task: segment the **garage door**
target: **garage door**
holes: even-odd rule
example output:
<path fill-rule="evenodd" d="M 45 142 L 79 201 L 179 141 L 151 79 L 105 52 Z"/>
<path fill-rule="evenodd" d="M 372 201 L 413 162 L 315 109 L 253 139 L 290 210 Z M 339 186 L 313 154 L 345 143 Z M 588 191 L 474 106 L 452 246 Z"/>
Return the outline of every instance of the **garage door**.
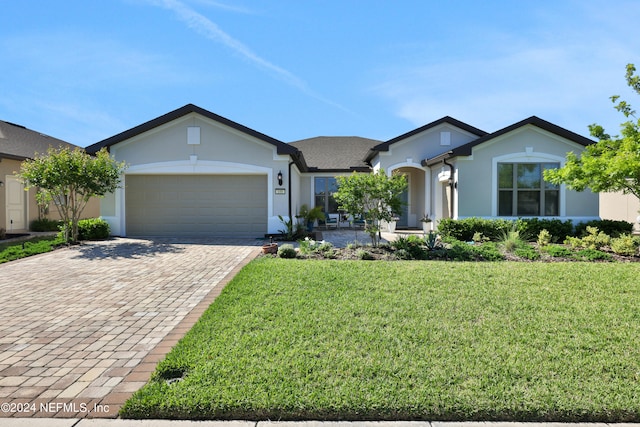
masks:
<path fill-rule="evenodd" d="M 127 175 L 126 180 L 126 228 L 128 236 L 197 236 L 204 235 L 228 237 L 261 237 L 267 232 L 267 177 L 256 175 L 243 176 L 231 175 Z"/>

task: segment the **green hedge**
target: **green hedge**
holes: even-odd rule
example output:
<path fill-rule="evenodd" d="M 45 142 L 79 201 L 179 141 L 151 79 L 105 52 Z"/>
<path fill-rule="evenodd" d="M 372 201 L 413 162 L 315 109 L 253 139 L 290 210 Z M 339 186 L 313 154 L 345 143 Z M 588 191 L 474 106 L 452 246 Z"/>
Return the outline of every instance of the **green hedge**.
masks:
<path fill-rule="evenodd" d="M 484 236 L 492 240 L 497 240 L 503 234 L 510 230 L 513 226 L 513 221 L 504 219 L 486 219 L 474 217 L 456 220 L 450 219 L 443 219 L 438 222 L 438 232 L 444 238 L 453 238 L 462 241 L 471 241 L 476 232 L 480 232 Z"/>
<path fill-rule="evenodd" d="M 566 237 L 581 236 L 586 235 L 586 226 L 592 226 L 612 237 L 631 233 L 633 229 L 633 224 L 625 221 L 605 220 L 594 220 L 574 225 L 571 220 L 563 221 L 559 219 L 529 218 L 520 218 L 516 220 L 498 219 L 486 219 L 473 217 L 462 219 L 442 219 L 438 224 L 438 231 L 442 237 L 452 238 L 463 241 L 471 241 L 475 233 L 479 232 L 491 240 L 495 241 L 515 226 L 520 233 L 520 237 L 529 241 L 536 241 L 538 235 L 544 228 L 551 234 L 553 242 L 563 242 Z"/>
<path fill-rule="evenodd" d="M 625 234 L 631 234 L 633 230 L 633 224 L 626 221 L 610 220 L 594 220 L 583 223 L 576 224 L 575 236 L 582 237 L 587 234 L 586 227 L 589 226 L 598 228 L 598 230 L 603 232 L 611 237 L 618 237 Z"/>
<path fill-rule="evenodd" d="M 108 223 L 104 220 L 100 218 L 91 218 L 78 221 L 79 240 L 101 240 L 109 238 L 110 232 L 110 228 Z"/>
<path fill-rule="evenodd" d="M 33 220 L 30 225 L 30 230 L 36 232 L 59 231 L 63 221 L 49 219 L 47 218 L 43 218 L 41 219 Z"/>

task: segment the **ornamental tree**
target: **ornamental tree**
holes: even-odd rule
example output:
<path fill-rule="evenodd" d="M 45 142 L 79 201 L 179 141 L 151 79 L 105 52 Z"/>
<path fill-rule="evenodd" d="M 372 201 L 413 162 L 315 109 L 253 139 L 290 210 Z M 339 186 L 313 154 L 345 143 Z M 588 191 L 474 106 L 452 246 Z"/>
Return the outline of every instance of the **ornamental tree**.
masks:
<path fill-rule="evenodd" d="M 78 242 L 78 222 L 82 212 L 92 197 L 102 197 L 118 188 L 120 177 L 125 168 L 124 162 L 117 162 L 111 158 L 106 149 L 100 150 L 94 157 L 79 149 L 62 148 L 58 149 L 50 148 L 44 156 L 36 155 L 34 159 L 30 159 L 23 162 L 19 176 L 25 185 L 25 189 L 36 188 L 36 199 L 39 204 L 46 204 L 53 203 L 64 223 L 63 230 L 66 242 Z"/>
<path fill-rule="evenodd" d="M 377 246 L 379 242 L 380 221 L 392 221 L 393 217 L 400 214 L 402 207 L 401 193 L 407 188 L 407 182 L 405 176 L 398 174 L 388 177 L 382 169 L 375 173 L 367 174 L 354 172 L 351 176 L 337 176 L 338 190 L 334 195 L 340 209 L 344 210 L 355 218 L 362 217 L 365 221 L 365 229 L 371 237 L 373 245 Z"/>
<path fill-rule="evenodd" d="M 634 195 L 640 199 L 640 120 L 636 118 L 636 113 L 627 102 L 623 101 L 617 95 L 610 98 L 614 104 L 614 108 L 623 114 L 628 120 L 621 124 L 621 136 L 612 137 L 606 133 L 603 127 L 596 124 L 589 125 L 590 134 L 600 141 L 586 147 L 580 158 L 573 152 L 567 153 L 565 166 L 558 169 L 552 169 L 544 171 L 544 179 L 555 184 L 566 184 L 568 188 L 578 191 L 582 191 L 588 188 L 595 192 L 621 192 Z M 628 64 L 626 74 L 627 83 L 634 91 L 640 95 L 640 77 L 636 75 L 636 67 L 632 64 Z"/>

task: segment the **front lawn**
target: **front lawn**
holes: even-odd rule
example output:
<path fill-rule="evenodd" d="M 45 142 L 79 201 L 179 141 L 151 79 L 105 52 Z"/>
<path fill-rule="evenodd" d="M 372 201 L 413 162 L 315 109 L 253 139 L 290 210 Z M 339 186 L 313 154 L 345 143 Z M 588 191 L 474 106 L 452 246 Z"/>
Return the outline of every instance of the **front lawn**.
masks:
<path fill-rule="evenodd" d="M 640 266 L 636 263 L 483 263 L 394 261 L 390 262 L 293 260 L 265 257 L 250 262 L 231 282 L 194 327 L 158 366 L 152 380 L 126 403 L 120 414 L 128 418 L 291 420 L 420 420 L 640 421 Z"/>

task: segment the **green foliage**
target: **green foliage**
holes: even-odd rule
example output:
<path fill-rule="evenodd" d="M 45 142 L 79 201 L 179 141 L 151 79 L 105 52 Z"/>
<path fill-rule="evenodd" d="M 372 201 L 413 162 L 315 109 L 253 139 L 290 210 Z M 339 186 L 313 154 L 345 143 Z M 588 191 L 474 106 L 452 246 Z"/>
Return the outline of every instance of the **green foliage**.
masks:
<path fill-rule="evenodd" d="M 540 250 L 546 253 L 552 257 L 561 258 L 568 258 L 573 256 L 573 251 L 568 248 L 564 246 L 552 244 L 547 246 L 541 247 Z"/>
<path fill-rule="evenodd" d="M 83 219 L 78 222 L 78 226 L 79 240 L 103 240 L 109 238 L 110 234 L 110 228 L 108 222 L 101 218 L 91 218 L 89 219 Z"/>
<path fill-rule="evenodd" d="M 570 245 L 575 248 L 584 248 L 589 249 L 598 250 L 605 246 L 609 245 L 611 240 L 610 236 L 603 232 L 602 232 L 596 227 L 586 226 L 586 234 L 583 238 L 572 237 L 568 237 L 565 243 Z"/>
<path fill-rule="evenodd" d="M 512 229 L 514 221 L 503 219 L 488 219 L 474 217 L 457 220 L 451 219 L 443 219 L 438 222 L 438 232 L 443 238 L 450 237 L 462 241 L 473 241 L 473 237 L 478 233 L 492 241 L 496 241 L 506 232 Z"/>
<path fill-rule="evenodd" d="M 78 240 L 78 224 L 81 214 L 89 200 L 93 197 L 101 197 L 116 190 L 119 184 L 120 177 L 125 167 L 124 163 L 119 163 L 112 159 L 105 148 L 94 156 L 90 156 L 80 149 L 71 150 L 67 148 L 56 149 L 50 148 L 45 156 L 37 156 L 22 163 L 21 171 L 18 175 L 24 183 L 26 189 L 37 188 L 36 197 L 39 204 L 43 205 L 53 202 L 64 224 L 71 224 L 70 228 L 65 227 L 65 240 L 74 242 Z"/>
<path fill-rule="evenodd" d="M 284 240 L 291 241 L 299 239 L 304 233 L 304 225 L 294 222 L 293 218 L 286 219 L 279 215 L 278 214 L 279 221 L 283 224 L 285 228 L 278 230 L 283 236 Z"/>
<path fill-rule="evenodd" d="M 586 248 L 575 253 L 576 257 L 581 258 L 587 261 L 612 261 L 613 257 L 609 254 L 596 249 Z"/>
<path fill-rule="evenodd" d="M 19 259 L 38 254 L 49 252 L 53 250 L 64 243 L 64 240 L 57 237 L 43 237 L 45 238 L 33 239 L 26 241 L 15 242 L 0 245 L 0 263 L 2 263 Z"/>
<path fill-rule="evenodd" d="M 396 257 L 400 259 L 415 260 L 419 260 L 426 259 L 426 252 L 425 241 L 417 235 L 410 235 L 408 236 L 400 236 L 390 244 L 396 251 Z"/>
<path fill-rule="evenodd" d="M 626 101 L 619 101 L 619 96 L 612 96 L 611 99 L 618 111 L 622 112 L 627 120 L 621 124 L 621 136 L 612 137 L 606 133 L 603 127 L 595 124 L 589 127 L 592 136 L 597 137 L 599 141 L 586 147 L 579 158 L 574 152 L 567 153 L 565 165 L 559 169 L 545 170 L 544 179 L 555 184 L 566 184 L 568 188 L 579 191 L 589 188 L 595 192 L 616 192 L 620 191 L 640 197 L 640 121 L 635 116 L 635 112 Z M 640 85 L 638 85 L 638 78 L 635 74 L 636 70 L 633 64 L 628 64 L 626 74 L 627 83 L 636 93 L 640 94 Z"/>
<path fill-rule="evenodd" d="M 309 207 L 304 203 L 300 208 L 299 212 L 297 216 L 299 218 L 303 218 L 304 224 L 310 226 L 308 231 L 311 231 L 311 224 L 315 223 L 316 220 L 320 221 L 324 221 L 326 218 L 325 213 L 321 210 L 323 209 L 320 205 L 313 208 L 309 209 Z"/>
<path fill-rule="evenodd" d="M 594 220 L 582 223 L 579 223 L 576 227 L 574 235 L 577 236 L 583 236 L 587 234 L 587 227 L 595 227 L 606 234 L 612 237 L 617 237 L 624 234 L 630 234 L 633 230 L 633 224 L 626 221 L 616 220 Z"/>
<path fill-rule="evenodd" d="M 549 245 L 551 241 L 552 237 L 551 233 L 549 233 L 549 231 L 545 229 L 544 229 L 539 232 L 537 239 L 537 242 L 540 247 L 543 247 Z"/>
<path fill-rule="evenodd" d="M 406 189 L 407 183 L 406 178 L 399 174 L 388 176 L 382 169 L 374 173 L 359 173 L 355 172 L 349 176 L 337 176 L 338 190 L 333 196 L 341 209 L 349 213 L 354 218 L 365 218 L 365 229 L 371 237 L 373 246 L 377 246 L 379 242 L 379 225 L 381 221 L 391 222 L 394 216 L 400 215 L 402 207 L 401 194 Z"/>
<path fill-rule="evenodd" d="M 528 244 L 520 237 L 520 233 L 517 228 L 517 223 L 513 223 L 511 229 L 503 231 L 499 239 L 500 244 L 506 252 L 511 253 L 515 252 L 517 248 L 518 249 Z"/>
<path fill-rule="evenodd" d="M 521 234 L 521 236 L 527 239 L 536 239 L 542 230 L 547 230 L 550 234 L 553 242 L 563 241 L 568 236 L 573 236 L 573 224 L 571 220 L 564 221 L 557 219 L 533 218 L 520 218 L 518 221 L 518 228 Z"/>
<path fill-rule="evenodd" d="M 611 250 L 615 253 L 620 255 L 631 256 L 638 256 L 638 249 L 640 246 L 640 238 L 637 236 L 633 236 L 629 234 L 625 234 L 620 236 L 616 238 L 612 238 L 610 244 Z"/>
<path fill-rule="evenodd" d="M 442 252 L 437 251 L 433 253 L 438 257 L 453 261 L 500 261 L 505 259 L 504 255 L 499 250 L 497 246 L 494 242 L 488 242 L 481 244 L 472 244 L 456 240 L 449 240 L 445 245 L 446 249 Z"/>
<path fill-rule="evenodd" d="M 37 219 L 32 221 L 30 225 L 30 230 L 36 232 L 40 232 L 59 231 L 62 224 L 62 222 L 58 220 L 53 220 L 46 218 Z"/>
<path fill-rule="evenodd" d="M 474 243 L 482 243 L 486 242 L 490 240 L 488 237 L 484 236 L 482 232 L 480 232 L 476 231 L 473 236 L 472 239 Z"/>
<path fill-rule="evenodd" d="M 516 248 L 514 251 L 515 255 L 521 258 L 533 261 L 538 260 L 541 256 L 539 252 L 529 245 L 525 244 Z"/>
<path fill-rule="evenodd" d="M 364 249 L 358 249 L 356 252 L 356 256 L 361 260 L 374 260 L 374 258 L 372 254 L 366 250 Z"/>
<path fill-rule="evenodd" d="M 280 258 L 284 258 L 291 259 L 296 258 L 297 254 L 295 249 L 293 245 L 291 244 L 282 244 L 284 245 L 280 246 L 277 253 Z"/>
<path fill-rule="evenodd" d="M 440 238 L 436 232 L 431 231 L 425 236 L 424 240 L 424 243 L 427 250 L 431 251 L 443 248 L 442 247 L 442 243 Z"/>

